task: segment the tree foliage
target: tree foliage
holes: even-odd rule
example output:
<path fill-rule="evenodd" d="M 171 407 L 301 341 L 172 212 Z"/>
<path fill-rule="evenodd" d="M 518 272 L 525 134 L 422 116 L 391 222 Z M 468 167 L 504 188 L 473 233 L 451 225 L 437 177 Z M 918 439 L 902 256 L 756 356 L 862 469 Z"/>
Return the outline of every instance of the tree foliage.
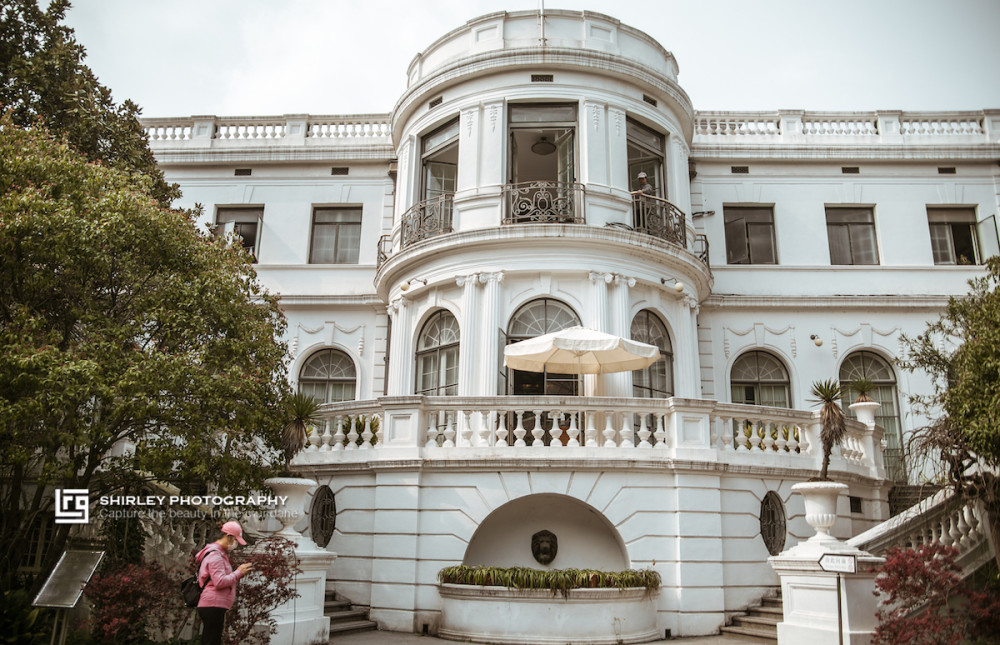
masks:
<path fill-rule="evenodd" d="M 76 40 L 72 29 L 61 24 L 70 5 L 69 0 L 53 0 L 41 3 L 36 0 L 1 0 L 0 5 L 0 112 L 9 112 L 12 122 L 23 127 L 41 126 L 61 135 L 90 160 L 103 162 L 120 169 L 140 172 L 151 180 L 147 190 L 165 207 L 180 194 L 177 187 L 166 182 L 148 146 L 148 140 L 138 120 L 140 108 L 130 100 L 116 104 L 110 90 L 99 83 L 91 69 L 84 64 L 85 50 Z"/>
<path fill-rule="evenodd" d="M 0 121 L 0 482 L 0 565 L 6 581 L 24 553 L 31 524 L 52 519 L 52 487 L 90 489 L 91 498 L 113 491 L 137 493 L 141 480 L 154 479 L 180 485 L 190 481 L 215 481 L 220 490 L 246 494 L 259 488 L 269 460 L 274 459 L 285 419 L 283 401 L 287 393 L 285 346 L 279 340 L 286 324 L 275 298 L 260 289 L 248 255 L 241 248 L 197 233 L 193 213 L 166 209 L 149 193 L 154 180 L 90 162 L 64 142 L 53 141 L 42 128 L 22 129 L 5 116 Z M 65 542 L 67 525 L 59 525 L 47 560 L 50 567 Z"/>
<path fill-rule="evenodd" d="M 988 259 L 986 276 L 970 280 L 970 292 L 965 296 L 951 299 L 946 310 L 939 320 L 928 325 L 924 333 L 912 338 L 903 337 L 908 349 L 907 358 L 900 363 L 905 369 L 925 371 L 934 380 L 934 389 L 931 395 L 911 397 L 917 409 L 934 421 L 915 432 L 908 446 L 914 457 L 924 463 L 942 466 L 941 477 L 961 495 L 969 499 L 983 501 L 989 509 L 994 537 L 1000 537 L 1000 481 L 996 475 L 1000 470 L 1000 257 Z"/>

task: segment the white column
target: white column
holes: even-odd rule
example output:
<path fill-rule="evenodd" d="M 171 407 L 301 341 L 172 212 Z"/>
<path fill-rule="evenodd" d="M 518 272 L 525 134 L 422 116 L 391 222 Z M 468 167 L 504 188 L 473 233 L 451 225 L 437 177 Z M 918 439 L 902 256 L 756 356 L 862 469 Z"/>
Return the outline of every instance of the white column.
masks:
<path fill-rule="evenodd" d="M 501 297 L 501 290 L 500 286 L 504 279 L 502 272 L 487 274 L 480 274 L 480 281 L 485 287 L 480 303 L 479 328 L 481 335 L 476 344 L 479 352 L 478 369 L 478 390 L 472 392 L 473 395 L 486 396 L 496 396 L 498 375 L 501 367 L 499 360 L 499 340 Z"/>
<path fill-rule="evenodd" d="M 479 356 L 478 346 L 479 284 L 479 274 L 472 274 L 467 276 L 460 276 L 456 278 L 456 285 L 463 287 L 463 310 L 460 325 L 459 365 L 458 369 L 459 375 L 458 392 L 459 396 L 470 396 L 476 391 L 477 367 Z"/>
<path fill-rule="evenodd" d="M 590 272 L 589 277 L 591 284 L 592 304 L 589 317 L 583 325 L 599 331 L 607 331 L 609 315 L 608 288 L 614 277 L 611 273 Z M 591 396 L 605 396 L 606 379 L 600 376 L 589 375 L 584 377 L 584 395 Z"/>
<path fill-rule="evenodd" d="M 389 380 L 387 390 L 388 395 L 403 395 L 412 393 L 411 378 L 412 371 L 410 367 L 413 361 L 412 344 L 412 332 L 409 320 L 408 300 L 401 297 L 392 302 L 387 308 L 391 321 L 392 327 L 391 331 Z"/>
<path fill-rule="evenodd" d="M 700 384 L 701 380 L 697 330 L 697 319 L 699 307 L 695 299 L 686 295 L 678 304 L 679 314 L 677 318 L 679 324 L 675 330 L 676 342 L 674 349 L 675 367 L 675 396 L 689 398 L 701 398 Z"/>
<path fill-rule="evenodd" d="M 608 333 L 614 334 L 624 338 L 629 338 L 631 325 L 630 288 L 636 284 L 636 279 L 629 277 L 617 275 L 613 279 L 614 287 L 610 300 Z M 631 372 L 618 372 L 618 373 L 603 375 L 604 391 L 606 396 L 613 396 L 630 397 L 632 393 L 632 379 Z"/>

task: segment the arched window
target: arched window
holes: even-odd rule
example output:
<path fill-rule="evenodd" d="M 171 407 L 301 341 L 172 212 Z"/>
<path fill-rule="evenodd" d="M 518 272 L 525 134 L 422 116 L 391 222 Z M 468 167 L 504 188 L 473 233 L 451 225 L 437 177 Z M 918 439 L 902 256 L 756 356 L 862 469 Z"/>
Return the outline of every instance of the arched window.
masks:
<path fill-rule="evenodd" d="M 418 338 L 416 356 L 416 382 L 415 393 L 426 395 L 456 395 L 458 383 L 458 365 L 460 330 L 454 315 L 444 309 L 434 313 L 425 323 Z"/>
<path fill-rule="evenodd" d="M 771 354 L 761 351 L 751 351 L 739 357 L 732 367 L 731 376 L 732 403 L 738 403 L 788 408 L 790 400 L 788 372 L 782 362 Z"/>
<path fill-rule="evenodd" d="M 356 368 L 350 357 L 342 351 L 334 349 L 325 349 L 317 352 L 310 357 L 301 368 L 299 376 L 299 391 L 309 395 L 321 402 L 333 402 L 354 400 L 356 391 Z"/>
<path fill-rule="evenodd" d="M 506 341 L 510 344 L 581 324 L 575 312 L 566 305 L 554 299 L 543 298 L 529 302 L 516 311 L 509 323 Z M 508 393 L 516 395 L 577 395 L 579 376 L 570 374 L 538 373 L 515 370 L 507 370 Z"/>
<path fill-rule="evenodd" d="M 636 315 L 632 322 L 630 334 L 631 339 L 653 345 L 660 349 L 661 355 L 658 361 L 644 369 L 633 371 L 632 375 L 633 385 L 633 396 L 641 398 L 667 398 L 673 396 L 674 392 L 672 372 L 672 347 L 666 327 L 659 317 L 649 310 L 643 310 Z"/>
<path fill-rule="evenodd" d="M 906 482 L 906 475 L 902 448 L 901 427 L 897 402 L 897 390 L 895 374 L 888 362 L 876 353 L 869 351 L 857 351 L 850 354 L 841 365 L 839 378 L 846 397 L 841 403 L 852 419 L 857 417 L 848 407 L 856 399 L 856 394 L 848 391 L 852 380 L 866 377 L 876 385 L 870 397 L 882 406 L 876 411 L 875 422 L 885 430 L 886 447 L 884 453 L 884 459 L 887 475 L 893 481 Z"/>

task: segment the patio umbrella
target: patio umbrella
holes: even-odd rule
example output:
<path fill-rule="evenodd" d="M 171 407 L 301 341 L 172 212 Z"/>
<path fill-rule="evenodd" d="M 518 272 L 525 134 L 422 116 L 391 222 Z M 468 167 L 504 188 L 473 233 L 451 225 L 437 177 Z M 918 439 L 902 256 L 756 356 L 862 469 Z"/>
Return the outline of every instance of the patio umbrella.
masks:
<path fill-rule="evenodd" d="M 507 367 L 519 370 L 535 372 L 549 372 L 567 374 L 602 374 L 629 371 L 645 368 L 658 360 L 661 351 L 655 346 L 579 326 L 575 326 L 509 345 L 504 350 L 504 362 Z"/>

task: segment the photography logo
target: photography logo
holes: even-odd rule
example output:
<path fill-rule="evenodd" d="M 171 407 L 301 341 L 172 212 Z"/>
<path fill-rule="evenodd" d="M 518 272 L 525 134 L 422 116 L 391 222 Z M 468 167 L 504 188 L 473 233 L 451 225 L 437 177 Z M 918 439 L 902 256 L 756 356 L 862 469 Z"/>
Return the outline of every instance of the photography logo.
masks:
<path fill-rule="evenodd" d="M 83 489 L 55 489 L 55 524 L 84 524 L 89 523 L 89 490 Z"/>

